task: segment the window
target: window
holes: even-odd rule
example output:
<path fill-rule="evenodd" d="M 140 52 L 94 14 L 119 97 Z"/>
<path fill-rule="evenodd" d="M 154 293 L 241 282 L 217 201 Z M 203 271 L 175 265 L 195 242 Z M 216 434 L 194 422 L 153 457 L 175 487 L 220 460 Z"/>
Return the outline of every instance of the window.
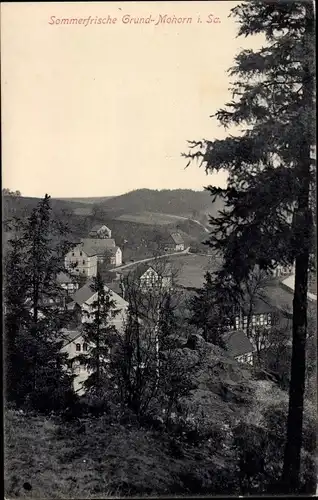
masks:
<path fill-rule="evenodd" d="M 72 252 L 72 256 L 75 256 L 75 254 L 76 253 Z"/>
<path fill-rule="evenodd" d="M 85 260 L 83 260 L 83 266 L 85 264 Z"/>
<path fill-rule="evenodd" d="M 264 325 L 265 319 L 264 315 L 262 314 L 260 314 L 260 325 Z"/>
<path fill-rule="evenodd" d="M 76 345 L 76 350 L 77 352 L 81 351 L 81 346 L 78 342 Z"/>
<path fill-rule="evenodd" d="M 87 343 L 83 343 L 83 351 L 87 351 L 88 350 L 88 346 Z"/>
<path fill-rule="evenodd" d="M 80 256 L 82 256 L 82 251 L 80 251 Z"/>

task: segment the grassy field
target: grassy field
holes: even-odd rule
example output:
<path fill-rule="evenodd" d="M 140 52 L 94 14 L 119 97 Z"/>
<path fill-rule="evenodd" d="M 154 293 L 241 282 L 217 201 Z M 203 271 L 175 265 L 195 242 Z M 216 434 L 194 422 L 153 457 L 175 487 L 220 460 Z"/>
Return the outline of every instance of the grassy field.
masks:
<path fill-rule="evenodd" d="M 186 254 L 180 254 L 178 255 L 169 256 L 163 260 L 171 263 L 174 272 L 176 272 L 176 280 L 179 286 L 186 288 L 200 288 L 203 286 L 205 273 L 208 271 L 212 272 L 216 270 L 220 264 L 220 261 L 212 255 Z M 124 274 L 134 271 L 138 266 L 138 264 L 127 267 L 124 271 Z M 149 261 L 149 265 L 151 265 L 151 261 Z"/>
<path fill-rule="evenodd" d="M 168 225 L 178 221 L 184 219 L 180 217 L 175 215 L 164 214 L 151 212 L 141 212 L 143 213 L 131 214 L 124 214 L 117 217 L 117 220 L 127 221 L 150 225 Z"/>
<path fill-rule="evenodd" d="M 200 288 L 203 286 L 205 273 L 208 271 L 212 272 L 216 270 L 221 263 L 213 256 L 207 255 L 189 254 L 191 255 L 175 256 L 171 256 L 168 261 L 180 271 L 177 278 L 177 283 L 184 288 Z"/>

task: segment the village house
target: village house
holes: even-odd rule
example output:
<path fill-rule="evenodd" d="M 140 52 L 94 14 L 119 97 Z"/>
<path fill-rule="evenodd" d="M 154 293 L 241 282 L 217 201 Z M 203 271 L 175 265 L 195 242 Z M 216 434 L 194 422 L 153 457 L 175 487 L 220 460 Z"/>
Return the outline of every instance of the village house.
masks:
<path fill-rule="evenodd" d="M 89 234 L 90 238 L 101 239 L 105 239 L 103 238 L 110 239 L 111 237 L 111 231 L 106 225 L 98 224 L 99 225 L 95 225 L 91 230 Z"/>
<path fill-rule="evenodd" d="M 74 277 L 73 275 L 73 277 L 63 272 L 60 272 L 57 276 L 57 283 L 65 290 L 67 295 L 71 295 L 75 293 L 75 291 L 79 288 L 79 284 Z"/>
<path fill-rule="evenodd" d="M 65 259 L 65 267 L 70 274 L 77 276 L 84 276 L 88 278 L 96 277 L 97 273 L 97 264 L 98 260 L 95 250 L 89 247 L 85 247 L 81 242 L 75 246 L 66 254 Z"/>
<path fill-rule="evenodd" d="M 71 328 L 61 330 L 61 336 L 63 340 L 62 352 L 68 353 L 69 368 L 75 376 L 74 381 L 74 390 L 80 394 L 84 392 L 82 385 L 89 375 L 89 371 L 87 367 L 74 360 L 79 354 L 84 355 L 89 352 L 90 346 L 84 341 L 83 334 L 83 327 L 86 322 L 92 321 L 93 305 L 97 298 L 98 294 L 91 289 L 92 279 L 82 287 L 74 294 L 72 302 L 68 304 L 68 310 L 74 312 L 74 320 Z M 105 290 L 109 291 L 112 299 L 115 303 L 116 315 L 110 319 L 110 324 L 114 325 L 118 332 L 123 332 L 128 309 L 128 303 L 119 295 L 107 286 L 105 286 Z"/>
<path fill-rule="evenodd" d="M 89 375 L 89 371 L 87 367 L 77 361 L 73 360 L 79 355 L 88 352 L 88 345 L 84 341 L 81 328 L 74 330 L 70 330 L 64 329 L 61 331 L 61 335 L 63 342 L 61 352 L 68 354 L 68 366 L 64 368 L 69 370 L 72 375 L 74 375 L 73 384 L 74 391 L 81 395 L 85 392 L 82 385 L 87 379 Z"/>
<path fill-rule="evenodd" d="M 116 244 L 114 239 L 110 238 L 81 238 L 81 243 L 86 250 L 92 253 L 95 253 L 97 257 L 97 261 L 100 263 L 108 263 L 116 267 L 120 266 L 122 263 L 122 252 L 120 248 Z"/>
<path fill-rule="evenodd" d="M 163 247 L 165 252 L 175 252 L 184 251 L 185 247 L 185 243 L 180 233 L 176 232 L 177 233 L 172 233 L 168 235 L 166 239 L 163 242 Z"/>
<path fill-rule="evenodd" d="M 74 312 L 74 316 L 79 324 L 92 321 L 91 315 L 93 311 L 93 305 L 97 298 L 98 294 L 93 289 L 92 291 L 93 280 L 89 280 L 85 285 L 75 292 L 75 293 L 72 297 L 72 301 L 67 306 L 68 310 Z M 120 332 L 122 328 L 126 317 L 128 307 L 128 303 L 121 296 L 105 285 L 105 290 L 109 292 L 112 299 L 116 303 L 115 307 L 118 312 L 111 322 Z"/>
<path fill-rule="evenodd" d="M 90 373 L 89 368 L 82 363 L 81 363 L 75 358 L 79 355 L 84 356 L 89 354 L 90 348 L 89 344 L 84 340 L 82 327 L 72 330 L 63 329 L 61 332 L 61 338 L 63 341 L 61 352 L 66 353 L 68 357 L 67 365 L 65 369 L 74 376 L 73 383 L 74 391 L 79 395 L 83 395 L 85 391 L 83 384 L 87 379 Z"/>
<path fill-rule="evenodd" d="M 245 333 L 241 330 L 235 330 L 224 334 L 223 338 L 226 345 L 226 349 L 231 357 L 235 359 L 239 362 L 248 364 L 253 365 L 254 359 L 255 348 L 252 343 L 247 337 Z"/>
<path fill-rule="evenodd" d="M 141 263 L 133 271 L 129 270 L 123 270 L 120 277 L 122 289 L 124 294 L 125 281 L 125 277 L 128 275 L 139 287 L 140 291 L 147 292 L 157 290 L 167 290 L 172 288 L 173 284 L 173 274 L 172 269 L 170 264 L 166 264 L 158 265 L 158 263 L 153 264 Z"/>

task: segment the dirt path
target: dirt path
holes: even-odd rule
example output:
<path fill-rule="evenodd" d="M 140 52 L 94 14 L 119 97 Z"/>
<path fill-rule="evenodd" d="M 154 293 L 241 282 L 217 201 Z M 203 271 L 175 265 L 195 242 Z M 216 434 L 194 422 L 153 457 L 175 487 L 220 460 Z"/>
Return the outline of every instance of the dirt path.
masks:
<path fill-rule="evenodd" d="M 134 266 L 134 265 L 142 263 L 151 261 L 156 259 L 160 259 L 171 256 L 178 255 L 182 255 L 189 254 L 190 252 L 190 246 L 183 251 L 175 252 L 158 256 L 156 257 L 152 257 L 136 261 L 120 266 L 111 269 L 108 271 L 116 271 L 124 269 L 128 267 Z"/>

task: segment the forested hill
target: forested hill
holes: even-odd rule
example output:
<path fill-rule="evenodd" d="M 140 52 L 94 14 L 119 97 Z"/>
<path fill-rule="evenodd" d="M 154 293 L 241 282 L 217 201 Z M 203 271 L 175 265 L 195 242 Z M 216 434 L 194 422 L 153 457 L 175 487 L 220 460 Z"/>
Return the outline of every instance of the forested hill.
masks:
<path fill-rule="evenodd" d="M 209 192 L 205 191 L 195 191 L 188 189 L 162 190 L 138 189 L 123 195 L 113 197 L 99 204 L 106 212 L 112 211 L 116 212 L 135 213 L 149 212 L 164 213 L 194 218 L 198 215 L 204 213 L 209 213 L 214 215 L 222 206 L 222 201 L 218 200 L 213 204 Z"/>
<path fill-rule="evenodd" d="M 40 200 L 40 198 L 6 195 L 2 196 L 2 200 L 3 220 L 4 222 L 8 219 L 15 216 L 20 217 L 28 216 L 31 212 L 36 206 Z M 66 210 L 72 213 L 75 208 L 85 207 L 87 205 L 79 202 L 55 199 L 51 199 L 51 205 L 54 212 L 57 213 Z"/>

